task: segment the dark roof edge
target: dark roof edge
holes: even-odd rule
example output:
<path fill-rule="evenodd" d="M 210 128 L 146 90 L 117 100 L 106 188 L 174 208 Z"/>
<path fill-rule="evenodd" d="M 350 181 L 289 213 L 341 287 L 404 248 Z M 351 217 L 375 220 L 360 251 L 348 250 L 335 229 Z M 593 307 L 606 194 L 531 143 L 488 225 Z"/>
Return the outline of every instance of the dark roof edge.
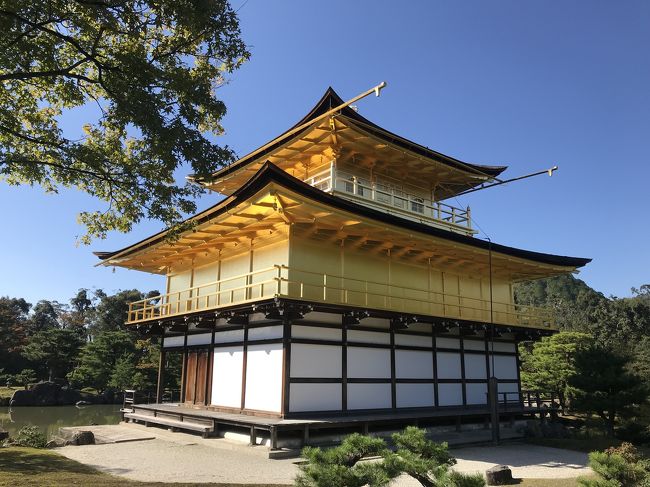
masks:
<path fill-rule="evenodd" d="M 388 224 L 444 239 L 479 248 L 545 264 L 577 268 L 588 264 L 593 259 L 557 255 L 525 250 L 494 243 L 434 227 L 409 220 L 361 205 L 319 190 L 296 178 L 271 163 L 267 161 L 258 172 L 228 198 L 187 220 L 196 220 L 199 224 L 208 221 L 215 216 L 238 204 L 260 190 L 270 182 L 275 182 L 302 195 L 307 196 L 316 201 L 362 216 Z M 154 245 L 163 239 L 167 229 L 155 235 L 130 246 L 114 252 L 94 252 L 100 259 L 105 260 L 136 246 L 140 245 L 150 240 L 147 246 Z"/>
<path fill-rule="evenodd" d="M 424 157 L 438 161 L 465 171 L 481 173 L 495 178 L 509 167 L 507 166 L 492 166 L 467 163 L 428 148 L 391 132 L 370 121 L 348 106 L 342 109 L 340 113 L 350 119 L 366 126 L 364 128 L 376 136 Z M 213 173 L 212 177 L 221 177 L 229 174 L 267 155 L 289 139 L 283 135 L 332 109 L 346 102 L 329 86 L 325 93 L 308 114 L 282 134 L 275 138 L 277 142 L 257 154 L 253 151 L 231 164 Z M 309 128 L 304 129 L 290 136 L 297 137 Z"/>

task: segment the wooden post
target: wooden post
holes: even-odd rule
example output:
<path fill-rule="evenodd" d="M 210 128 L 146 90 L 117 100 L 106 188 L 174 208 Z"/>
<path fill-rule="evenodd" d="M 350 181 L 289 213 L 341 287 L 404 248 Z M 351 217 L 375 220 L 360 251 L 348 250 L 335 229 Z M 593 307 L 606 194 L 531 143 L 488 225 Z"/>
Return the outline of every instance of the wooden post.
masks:
<path fill-rule="evenodd" d="M 492 427 L 492 440 L 494 445 L 499 445 L 499 423 L 498 400 L 498 381 L 496 377 L 490 377 L 488 384 L 488 395 Z"/>
<path fill-rule="evenodd" d="M 270 436 L 271 450 L 277 450 L 278 448 L 277 444 L 278 442 L 277 426 L 270 426 Z"/>
<path fill-rule="evenodd" d="M 162 398 L 164 390 L 164 370 L 166 357 L 166 353 L 164 349 L 164 343 L 165 331 L 163 326 L 163 330 L 161 336 L 160 345 L 159 366 L 157 384 L 156 403 L 162 403 Z"/>
<path fill-rule="evenodd" d="M 185 402 L 185 393 L 187 373 L 187 331 L 184 332 L 183 356 L 182 374 L 181 385 L 180 402 L 183 403 Z"/>

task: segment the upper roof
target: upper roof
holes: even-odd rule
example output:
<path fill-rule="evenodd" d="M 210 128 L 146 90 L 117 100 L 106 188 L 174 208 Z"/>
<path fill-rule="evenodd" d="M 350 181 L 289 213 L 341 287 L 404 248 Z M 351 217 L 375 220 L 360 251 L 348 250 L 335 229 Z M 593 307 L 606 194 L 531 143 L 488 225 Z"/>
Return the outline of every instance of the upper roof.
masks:
<path fill-rule="evenodd" d="M 426 241 L 433 237 L 433 247 L 439 250 L 452 243 L 466 249 L 470 259 L 476 249 L 493 253 L 495 266 L 502 260 L 507 268 L 508 256 L 519 259 L 521 270 L 516 273 L 520 279 L 548 276 L 570 271 L 587 264 L 591 259 L 556 255 L 530 251 L 497 244 L 412 221 L 371 208 L 319 190 L 290 175 L 271 163 L 266 163 L 255 175 L 228 198 L 191 218 L 198 225 L 186 238 L 194 238 L 174 249 L 174 243 L 165 242 L 166 230 L 116 252 L 95 252 L 104 265 L 118 265 L 153 272 L 162 261 L 154 259 L 150 261 L 143 258 L 143 254 L 165 245 L 163 253 L 170 254 L 172 259 L 181 257 L 180 253 L 196 248 L 197 242 L 201 250 L 220 243 L 220 239 L 227 240 L 222 233 L 209 229 L 209 225 L 219 225 L 219 218 L 247 218 L 253 223 L 225 223 L 229 228 L 244 232 L 257 231 L 277 223 L 277 210 L 267 203 L 257 203 L 261 208 L 265 208 L 265 214 L 258 216 L 248 214 L 244 206 L 263 192 L 274 196 L 282 192 L 283 198 L 301 199 L 301 204 L 318 205 L 336 210 L 338 215 L 353 215 L 374 228 L 380 227 L 384 231 L 394 232 L 389 238 L 396 243 L 399 232 L 406 239 L 414 238 Z M 304 223 L 312 225 L 327 224 L 324 218 L 304 219 Z M 229 232 L 230 239 L 234 238 L 234 232 Z M 211 238 L 211 242 L 201 240 Z M 208 236 L 200 236 L 201 232 Z"/>
<path fill-rule="evenodd" d="M 286 170 L 296 164 L 303 164 L 320 151 L 327 155 L 326 147 L 343 159 L 350 153 L 364 156 L 380 174 L 383 169 L 390 176 L 391 171 L 402 171 L 412 162 L 410 177 L 418 184 L 426 184 L 427 189 L 436 189 L 436 200 L 444 199 L 495 178 L 505 170 L 508 166 L 492 166 L 475 164 L 461 161 L 404 138 L 389 131 L 372 122 L 347 105 L 330 117 L 318 118 L 345 102 L 330 86 L 314 107 L 300 120 L 285 132 L 261 147 L 214 173 L 209 180 L 189 177 L 199 183 L 224 194 L 229 194 L 246 181 L 268 160 Z M 341 137 L 328 137 L 329 133 L 341 132 Z M 353 159 L 353 163 L 357 164 L 359 159 Z M 295 164 L 288 161 L 295 159 Z M 405 179 L 397 174 L 400 180 Z M 294 130 L 303 126 L 299 131 Z"/>

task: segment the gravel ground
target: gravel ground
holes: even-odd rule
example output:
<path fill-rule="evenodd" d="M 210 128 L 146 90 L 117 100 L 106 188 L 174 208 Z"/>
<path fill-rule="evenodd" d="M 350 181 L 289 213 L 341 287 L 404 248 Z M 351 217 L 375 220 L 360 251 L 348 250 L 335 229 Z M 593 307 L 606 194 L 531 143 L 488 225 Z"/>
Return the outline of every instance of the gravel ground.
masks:
<path fill-rule="evenodd" d="M 290 485 L 298 470 L 294 459 L 268 460 L 268 449 L 261 447 L 250 447 L 234 441 L 223 439 L 205 439 L 192 435 L 170 432 L 155 428 L 147 428 L 147 432 L 157 437 L 152 440 L 113 444 L 63 447 L 55 450 L 65 456 L 105 472 L 135 480 L 167 482 L 210 482 Z M 589 474 L 586 454 L 572 451 L 522 444 L 508 444 L 497 447 L 477 447 L 453 449 L 452 454 L 458 459 L 457 470 L 468 473 L 482 472 L 497 463 L 511 466 L 515 478 L 566 478 Z M 394 485 L 401 487 L 417 487 L 418 483 L 409 478 L 400 478 Z M 129 425 L 124 428 L 145 428 L 137 425 Z"/>

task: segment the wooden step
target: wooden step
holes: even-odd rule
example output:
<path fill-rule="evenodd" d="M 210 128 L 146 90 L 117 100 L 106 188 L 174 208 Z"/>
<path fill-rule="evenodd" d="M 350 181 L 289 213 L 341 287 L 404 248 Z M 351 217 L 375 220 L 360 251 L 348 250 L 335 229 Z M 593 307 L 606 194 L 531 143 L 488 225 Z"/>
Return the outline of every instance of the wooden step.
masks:
<path fill-rule="evenodd" d="M 158 417 L 160 416 L 145 415 L 134 413 L 124 413 L 125 420 L 126 419 L 143 422 L 148 426 L 148 423 L 166 426 L 173 428 L 189 430 L 201 432 L 205 435 L 214 431 L 214 425 L 200 424 L 188 421 L 182 421 L 173 419 Z"/>

